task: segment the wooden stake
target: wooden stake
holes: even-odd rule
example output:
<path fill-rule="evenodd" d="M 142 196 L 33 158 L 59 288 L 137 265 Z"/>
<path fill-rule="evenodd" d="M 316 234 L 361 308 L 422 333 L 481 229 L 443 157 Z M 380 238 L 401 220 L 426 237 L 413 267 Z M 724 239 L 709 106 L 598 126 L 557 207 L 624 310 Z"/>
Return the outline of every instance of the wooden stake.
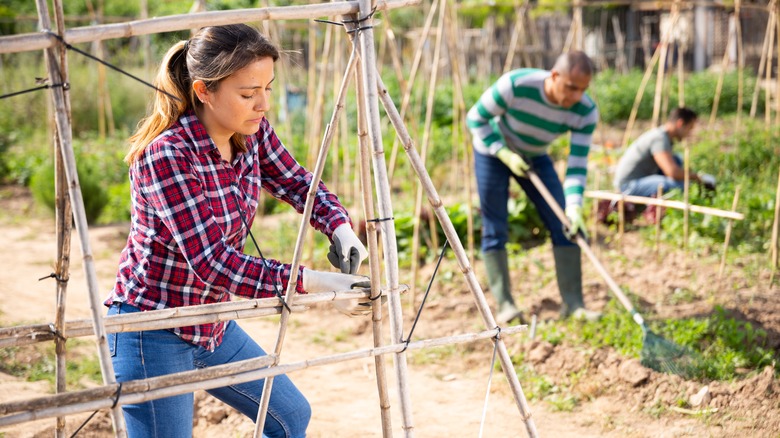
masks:
<path fill-rule="evenodd" d="M 660 247 L 661 225 L 661 211 L 662 207 L 658 206 L 656 207 L 655 216 L 656 221 L 655 225 L 656 229 L 655 238 L 655 246 L 654 248 L 657 256 L 660 252 Z M 663 195 L 663 184 L 658 184 L 657 191 L 657 199 L 661 200 Z"/>
<path fill-rule="evenodd" d="M 300 222 L 299 229 L 293 256 L 289 279 L 284 301 L 288 306 L 293 304 L 296 293 L 296 288 L 304 240 L 306 239 L 310 221 L 312 216 L 313 206 L 316 199 L 330 146 L 334 135 L 332 127 L 336 125 L 343 109 L 346 96 L 346 92 L 354 67 L 357 62 L 355 52 L 353 51 L 344 74 L 330 122 L 325 128 L 325 132 L 320 148 L 315 167 L 312 173 L 312 178 Z M 273 378 L 269 377 L 264 384 L 259 408 L 256 421 L 255 438 L 262 438 L 265 419 L 273 385 Z M 283 344 L 287 329 L 290 312 L 283 307 L 280 322 L 280 328 L 274 350 L 274 356 L 280 357 Z"/>
<path fill-rule="evenodd" d="M 378 76 L 379 96 L 401 142 L 415 172 L 424 187 L 430 203 L 456 256 L 461 271 L 464 275 L 470 290 L 479 310 L 486 327 L 495 327 L 496 323 L 472 267 L 469 262 L 461 242 L 434 186 L 414 146 L 412 139 L 403 124 L 402 118 L 387 94 L 387 89 Z M 506 346 L 501 338 L 496 338 L 494 341 L 502 368 L 512 390 L 516 403 L 525 422 L 527 432 L 532 438 L 538 435 L 527 403 Z"/>
<path fill-rule="evenodd" d="M 769 17 L 761 51 L 761 55 L 758 69 L 756 73 L 756 83 L 753 92 L 750 113 L 750 118 L 755 117 L 757 108 L 759 94 L 761 87 L 761 78 L 764 73 L 767 64 L 766 60 L 768 52 L 770 34 L 772 33 L 772 29 L 775 27 L 774 23 L 776 19 L 775 10 L 775 4 L 776 0 L 771 0 L 769 7 Z"/>
<path fill-rule="evenodd" d="M 76 230 L 80 238 L 83 263 L 89 292 L 90 305 L 102 376 L 105 384 L 110 384 L 116 382 L 102 320 L 104 309 L 102 305 L 95 267 L 88 236 L 88 229 L 85 210 L 77 173 L 75 155 L 72 148 L 72 139 L 71 126 L 69 118 L 70 110 L 69 97 L 62 87 L 51 87 L 51 95 L 54 101 L 56 130 L 61 148 L 63 166 L 65 170 Z M 45 53 L 49 79 L 52 84 L 60 84 L 64 82 L 54 49 L 47 49 Z M 119 438 L 124 438 L 127 432 L 121 408 L 117 405 L 112 410 L 112 417 L 115 433 Z M 47 3 L 43 0 L 36 0 L 40 29 L 49 31 L 51 27 Z M 60 51 L 65 49 L 60 46 Z"/>
<path fill-rule="evenodd" d="M 735 126 L 735 131 L 739 133 L 741 126 L 741 117 L 743 110 L 744 80 L 744 71 L 745 63 L 744 59 L 743 42 L 741 23 L 741 0 L 735 0 L 735 25 L 736 31 L 737 53 L 738 81 L 738 89 L 737 110 Z"/>
<path fill-rule="evenodd" d="M 423 138 L 421 152 L 422 164 L 425 165 L 427 158 L 427 154 L 430 141 L 432 119 L 434 108 L 435 96 L 435 92 L 438 76 L 438 68 L 440 63 L 443 32 L 444 19 L 446 12 L 446 0 L 439 0 L 439 9 L 436 39 L 432 64 L 432 71 L 429 77 L 428 84 L 429 85 L 426 106 L 426 113 L 423 131 Z M 418 184 L 416 194 L 413 221 L 412 253 L 411 266 L 412 270 L 411 291 L 409 295 L 409 303 L 412 308 L 415 308 L 416 292 L 416 288 L 419 270 L 419 255 L 422 203 L 423 193 L 422 186 Z M 430 250 L 435 254 L 439 250 L 434 246 Z"/>
<path fill-rule="evenodd" d="M 728 64 L 729 57 L 728 56 L 728 50 L 726 50 L 722 58 L 720 71 L 718 74 L 718 79 L 715 94 L 713 100 L 713 104 L 708 124 L 708 130 L 714 129 L 713 128 L 717 113 L 725 75 Z M 729 33 L 726 47 L 730 46 L 731 34 Z"/>
<path fill-rule="evenodd" d="M 771 93 L 769 85 L 771 82 L 772 66 L 774 51 L 775 31 L 770 28 L 770 35 L 768 47 L 766 70 L 766 81 L 767 85 L 765 89 L 765 120 L 767 131 L 770 127 L 771 117 Z M 777 14 L 774 10 L 772 15 L 774 19 L 771 26 L 773 28 L 777 25 Z"/>
<path fill-rule="evenodd" d="M 358 99 L 357 105 L 358 109 L 357 114 L 360 174 L 363 214 L 366 219 L 366 233 L 369 255 L 369 265 L 372 296 L 377 296 L 380 292 L 381 267 L 379 256 L 378 234 L 375 219 L 374 205 L 371 190 L 370 146 L 368 136 L 367 122 L 365 117 L 367 113 L 365 99 Z M 383 438 L 392 438 L 392 424 L 390 414 L 390 399 L 387 387 L 387 378 L 384 358 L 377 354 L 375 358 L 375 364 L 377 383 L 379 394 L 380 414 L 382 421 Z M 382 320 L 382 309 L 381 300 L 373 300 L 372 305 L 373 343 L 375 349 L 384 346 Z M 363 82 L 364 76 L 361 63 L 357 63 L 355 73 L 358 89 L 364 89 Z"/>
<path fill-rule="evenodd" d="M 685 207 L 683 211 L 684 217 L 684 240 L 683 245 L 686 262 L 687 262 L 688 241 L 689 233 L 689 205 L 690 165 L 690 161 L 689 157 L 690 153 L 690 148 L 686 140 L 683 140 L 684 152 L 684 180 L 683 195 Z"/>
<path fill-rule="evenodd" d="M 515 10 L 515 20 L 510 40 L 509 48 L 507 52 L 507 56 L 503 68 L 502 72 L 505 73 L 511 70 L 518 42 L 521 32 L 524 32 L 524 27 L 525 15 L 528 3 L 523 0 L 515 0 L 514 4 Z"/>
<path fill-rule="evenodd" d="M 381 80 L 376 71 L 376 60 L 374 50 L 374 35 L 371 26 L 373 22 L 372 13 L 372 0 L 359 0 L 360 17 L 368 17 L 363 26 L 367 28 L 358 33 L 357 41 L 360 49 L 363 80 L 357 94 L 365 101 L 366 119 L 369 137 L 372 147 L 372 163 L 379 215 L 385 263 L 385 275 L 388 287 L 394 288 L 399 286 L 398 252 L 389 182 L 387 175 L 379 113 L 379 84 Z M 402 414 L 402 429 L 405 435 L 411 436 L 414 429 L 405 352 L 401 351 L 395 354 L 395 367 Z M 391 293 L 388 300 L 390 320 L 391 342 L 403 342 L 403 316 L 399 294 Z"/>
<path fill-rule="evenodd" d="M 0 427 L 62 415 L 66 415 L 108 408 L 118 394 L 118 404 L 132 404 L 202 390 L 217 388 L 262 379 L 315 367 L 375 356 L 434 347 L 472 342 L 494 338 L 499 335 L 513 335 L 527 330 L 527 325 L 517 325 L 504 328 L 431 339 L 406 343 L 397 343 L 379 348 L 363 349 L 269 367 L 267 365 L 279 359 L 271 355 L 228 364 L 147 379 L 124 382 L 120 395 L 116 383 L 94 388 L 25 401 L 0 404 L 0 415 L 15 412 L 21 413 L 0 418 Z"/>
<path fill-rule="evenodd" d="M 780 171 L 778 174 L 778 183 L 776 191 L 774 215 L 771 240 L 770 244 L 771 248 L 771 254 L 772 276 L 770 280 L 770 287 L 773 281 L 774 274 L 778 267 L 778 261 L 780 258 L 780 244 L 777 239 L 780 235 Z"/>
<path fill-rule="evenodd" d="M 744 220 L 744 215 L 740 213 L 708 207 L 693 205 L 686 206 L 685 202 L 636 196 L 625 195 L 618 193 L 603 191 L 594 191 L 586 190 L 584 196 L 589 198 L 613 200 L 617 201 L 623 198 L 627 202 L 645 205 L 654 205 L 669 208 L 683 210 L 687 209 L 692 212 L 710 215 L 735 220 Z"/>
<path fill-rule="evenodd" d="M 725 266 L 726 260 L 731 234 L 733 224 L 733 220 L 728 220 L 725 235 L 723 250 L 721 261 L 718 272 L 718 283 L 722 282 L 721 281 Z M 738 203 L 740 190 L 740 186 L 739 185 L 736 187 L 731 211 L 736 211 Z"/>

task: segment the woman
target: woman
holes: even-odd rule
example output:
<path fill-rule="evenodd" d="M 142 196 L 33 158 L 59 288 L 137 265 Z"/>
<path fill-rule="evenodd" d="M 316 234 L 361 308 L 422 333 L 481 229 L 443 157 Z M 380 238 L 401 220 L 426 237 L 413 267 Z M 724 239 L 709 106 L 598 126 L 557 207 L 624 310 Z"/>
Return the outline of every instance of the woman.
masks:
<path fill-rule="evenodd" d="M 253 28 L 243 25 L 205 27 L 190 40 L 176 43 L 165 56 L 156 80 L 158 90 L 153 109 L 130 139 L 131 147 L 126 159 L 130 167 L 132 207 L 130 233 L 120 261 L 115 287 L 105 302 L 111 315 L 228 301 L 231 294 L 251 298 L 271 297 L 286 290 L 292 267 L 277 261 L 253 257 L 242 253 L 257 206 L 261 187 L 302 212 L 312 177 L 283 146 L 266 119 L 274 75 L 274 63 L 279 57 L 278 49 Z M 258 357 L 266 353 L 233 321 L 162 330 L 113 334 L 108 338 L 117 381 L 135 380 Z M 189 437 L 192 433 L 193 397 L 191 393 L 123 407 L 130 437 Z M 333 194 L 320 182 L 310 224 L 331 238 L 336 256 L 330 260 L 345 272 L 355 272 L 368 253 L 353 232 L 348 214 Z M 309 403 L 286 376 L 275 377 L 264 432 L 269 437 L 304 437 L 311 413 Z M 301 266 L 295 290 L 299 293 L 346 290 L 367 277 L 309 270 Z M 254 420 L 258 412 L 263 380 L 207 391 Z M 369 310 L 365 300 L 358 302 L 337 301 L 340 310 L 351 315 L 366 314 Z"/>

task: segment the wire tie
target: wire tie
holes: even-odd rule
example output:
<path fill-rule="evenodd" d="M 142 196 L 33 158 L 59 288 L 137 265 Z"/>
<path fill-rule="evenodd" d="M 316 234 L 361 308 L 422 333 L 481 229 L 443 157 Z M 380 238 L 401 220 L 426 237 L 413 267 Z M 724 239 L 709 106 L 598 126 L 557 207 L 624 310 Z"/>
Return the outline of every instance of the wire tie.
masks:
<path fill-rule="evenodd" d="M 410 338 L 406 339 L 404 342 L 404 348 L 398 353 L 402 353 L 406 351 L 410 342 Z"/>
<path fill-rule="evenodd" d="M 329 20 L 320 19 L 316 19 L 313 21 L 328 24 L 330 24 L 340 26 L 344 26 L 344 23 L 342 22 L 337 22 Z"/>
<path fill-rule="evenodd" d="M 55 337 L 56 338 L 60 340 L 65 341 L 67 340 L 62 334 L 59 330 L 58 331 L 53 323 L 49 323 L 48 327 L 50 331 Z"/>
<path fill-rule="evenodd" d="M 365 221 L 367 222 L 378 222 L 389 221 L 394 220 L 394 217 L 390 217 L 388 218 L 381 218 L 369 219 Z"/>
<path fill-rule="evenodd" d="M 496 326 L 495 329 L 497 332 L 495 336 L 493 337 L 497 340 L 501 340 L 501 330 L 502 330 L 500 326 Z"/>
<path fill-rule="evenodd" d="M 123 382 L 119 382 L 117 390 L 114 395 L 113 403 L 110 409 L 114 409 L 117 405 L 122 392 Z"/>

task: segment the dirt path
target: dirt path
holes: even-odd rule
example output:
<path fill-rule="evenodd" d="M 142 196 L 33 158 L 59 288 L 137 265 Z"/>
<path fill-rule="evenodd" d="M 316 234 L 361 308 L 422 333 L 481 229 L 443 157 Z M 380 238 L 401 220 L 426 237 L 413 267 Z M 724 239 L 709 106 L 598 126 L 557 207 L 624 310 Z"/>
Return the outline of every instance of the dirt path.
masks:
<path fill-rule="evenodd" d="M 579 370 L 585 371 L 580 390 L 590 395 L 570 411 L 558 411 L 546 402 L 531 402 L 534 421 L 542 437 L 631 437 L 778 436 L 780 412 L 777 383 L 771 376 L 742 387 L 720 386 L 722 394 L 743 393 L 744 399 L 758 399 L 758 406 L 769 405 L 762 411 L 741 398 L 739 404 L 731 399 L 722 409 L 732 409 L 727 416 L 709 420 L 683 414 L 653 415 L 648 406 L 673 403 L 674 397 L 696 391 L 701 385 L 652 373 L 648 379 L 636 387 L 621 374 L 625 361 L 608 352 L 589 351 L 558 345 L 544 358 L 529 359 L 538 372 L 562 377 Z M 487 387 L 492 347 L 487 341 L 478 344 L 409 352 L 409 383 L 415 432 L 419 437 L 478 436 Z M 0 197 L 0 267 L 0 320 L 4 326 L 52 321 L 54 312 L 54 284 L 50 281 L 37 281 L 51 272 L 56 252 L 52 221 L 37 213 L 25 191 L 5 192 Z M 362 359 L 294 372 L 291 376 L 314 406 L 309 437 L 381 437 L 381 426 L 373 359 Z M 324 304 L 292 317 L 281 360 L 288 363 L 371 346 L 369 321 L 347 318 Z M 414 335 L 418 339 L 478 331 L 483 328 L 464 283 L 454 279 L 433 298 Z M 525 427 L 502 373 L 498 369 L 493 375 L 483 437 L 526 437 Z M 252 422 L 201 392 L 196 394 L 197 407 L 195 437 L 232 436 L 252 436 Z M 612 266 L 621 283 L 630 280 L 635 287 L 648 290 L 647 300 L 664 302 L 657 297 L 680 285 L 697 291 L 695 282 L 707 283 L 706 276 L 693 276 L 673 265 L 661 276 L 640 275 L 647 266 L 627 264 Z M 90 241 L 102 290 L 108 291 L 113 281 L 118 255 L 126 236 L 127 224 L 90 229 Z M 72 275 L 68 287 L 67 320 L 90 317 L 77 236 L 73 235 Z M 0 374 L 0 403 L 48 393 L 47 384 L 26 382 Z M 523 304 L 544 313 L 550 301 L 556 301 L 553 283 L 540 287 L 519 280 L 521 292 L 529 298 Z M 0 428 L 0 437 L 52 436 L 53 419 Z M 241 320 L 241 325 L 267 348 L 271 348 L 279 327 L 272 319 Z M 392 358 L 385 359 L 389 381 L 394 436 L 403 436 Z M 607 301 L 607 291 L 590 272 L 586 300 L 597 307 Z M 524 334 L 505 339 L 511 354 L 549 348 L 529 341 Z M 80 436 L 111 437 L 109 419 L 101 413 Z M 540 263 L 523 276 L 544 276 L 545 252 L 539 251 Z M 67 417 L 70 434 L 87 415 L 86 413 Z M 747 305 L 744 313 L 769 320 L 774 317 Z M 767 291 L 768 301 L 777 310 L 777 297 Z M 526 390 L 534 383 L 519 379 Z M 413 315 L 405 315 L 407 332 Z M 662 267 L 648 260 L 649 269 Z M 703 310 L 700 306 L 688 310 L 693 313 Z M 739 289 L 733 299 L 741 302 Z"/>

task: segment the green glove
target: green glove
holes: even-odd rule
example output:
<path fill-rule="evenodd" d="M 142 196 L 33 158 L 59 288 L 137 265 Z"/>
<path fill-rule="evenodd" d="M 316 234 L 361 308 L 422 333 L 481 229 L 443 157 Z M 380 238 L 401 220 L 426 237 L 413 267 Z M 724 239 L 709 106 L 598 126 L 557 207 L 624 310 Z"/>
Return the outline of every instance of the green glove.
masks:
<path fill-rule="evenodd" d="M 496 157 L 504 163 L 514 175 L 521 177 L 526 177 L 526 171 L 530 169 L 529 164 L 524 160 L 522 156 L 512 151 L 508 147 L 503 147 L 496 153 Z"/>
<path fill-rule="evenodd" d="M 583 217 L 582 211 L 582 207 L 578 205 L 570 205 L 565 208 L 565 213 L 570 222 L 570 226 L 567 233 L 570 239 L 574 237 L 579 231 L 587 240 L 586 226 Z"/>

